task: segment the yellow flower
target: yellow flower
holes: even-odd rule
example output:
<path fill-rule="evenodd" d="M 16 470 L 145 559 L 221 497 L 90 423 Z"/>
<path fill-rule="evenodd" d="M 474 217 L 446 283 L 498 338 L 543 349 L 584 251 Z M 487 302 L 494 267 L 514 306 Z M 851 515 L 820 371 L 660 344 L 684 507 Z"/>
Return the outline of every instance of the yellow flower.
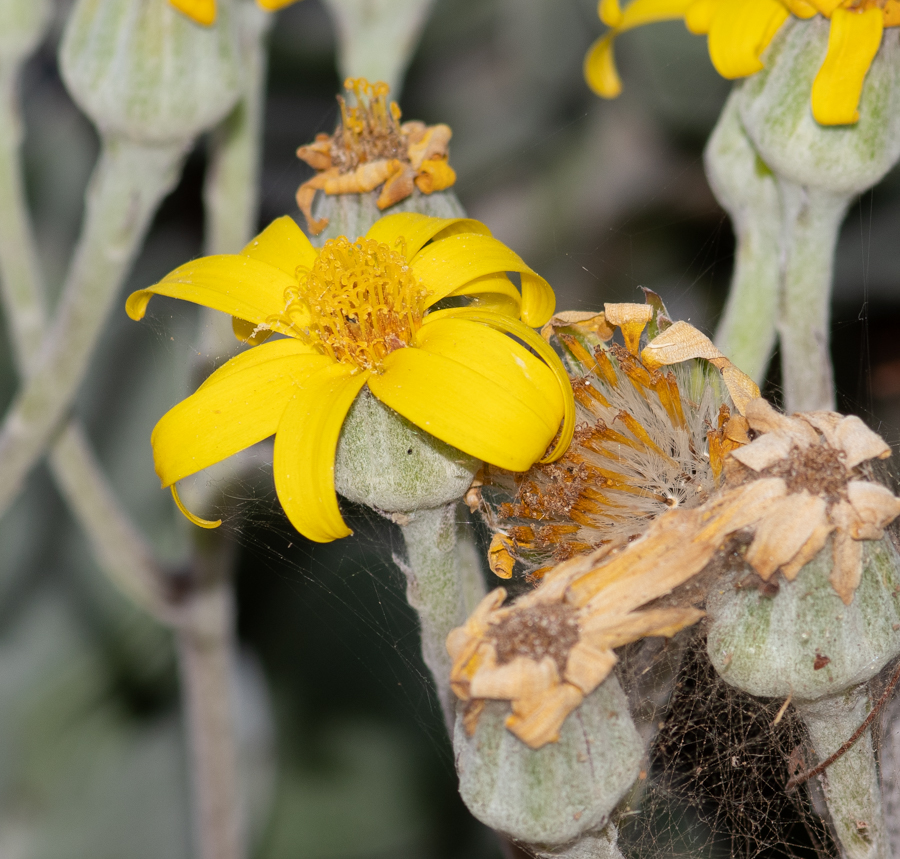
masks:
<path fill-rule="evenodd" d="M 708 48 L 713 65 L 724 78 L 733 79 L 749 76 L 763 68 L 761 55 L 779 29 L 791 15 L 804 20 L 820 13 L 831 21 L 827 54 L 812 86 L 811 98 L 813 117 L 822 125 L 854 124 L 859 120 L 858 105 L 865 77 L 879 47 L 884 27 L 900 26 L 900 2 L 894 0 L 878 3 L 874 0 L 748 0 L 633 0 L 623 11 L 616 0 L 600 0 L 599 17 L 613 29 L 594 43 L 585 60 L 585 76 L 592 89 L 602 97 L 613 98 L 621 92 L 621 82 L 616 71 L 613 53 L 613 40 L 621 33 L 650 22 L 683 18 L 690 32 L 708 35 Z"/>
<path fill-rule="evenodd" d="M 206 26 L 210 26 L 215 23 L 217 13 L 216 0 L 169 0 L 172 6 L 199 24 Z M 297 0 L 257 0 L 257 4 L 264 10 L 273 12 L 291 4 Z"/>
<path fill-rule="evenodd" d="M 316 250 L 290 217 L 278 218 L 238 255 L 207 256 L 178 268 L 155 285 L 130 295 L 126 308 L 131 319 L 141 319 L 153 294 L 184 299 L 232 314 L 238 338 L 255 345 L 216 370 L 193 395 L 174 407 L 157 424 L 152 437 L 156 469 L 164 487 L 171 487 L 178 505 L 197 525 L 216 526 L 189 515 L 179 503 L 175 483 L 275 433 L 274 474 L 278 497 L 292 524 L 309 539 L 324 542 L 351 534 L 339 512 L 334 483 L 334 459 L 340 431 L 351 404 L 366 383 L 374 396 L 422 429 L 474 457 L 513 470 L 524 470 L 541 457 L 556 434 L 560 433 L 553 457 L 560 455 L 573 433 L 574 403 L 563 366 L 554 352 L 528 325 L 540 325 L 552 315 L 555 300 L 551 287 L 477 221 L 398 214 L 382 218 L 356 243 L 341 237 Z M 464 296 L 473 302 L 429 311 L 439 302 Z M 523 287 L 521 295 L 505 273 L 518 272 Z M 286 337 L 257 346 L 273 332 Z M 527 344 L 541 359 L 505 334 Z"/>

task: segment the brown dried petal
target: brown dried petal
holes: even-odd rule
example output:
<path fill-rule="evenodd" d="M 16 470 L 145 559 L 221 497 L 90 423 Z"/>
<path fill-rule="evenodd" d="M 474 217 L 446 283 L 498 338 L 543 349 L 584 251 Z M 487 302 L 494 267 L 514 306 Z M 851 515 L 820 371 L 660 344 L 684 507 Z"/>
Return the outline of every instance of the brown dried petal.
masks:
<path fill-rule="evenodd" d="M 835 529 L 826 516 L 817 526 L 794 558 L 781 568 L 782 573 L 788 581 L 793 581 L 799 573 L 800 569 L 812 560 L 824 547 L 830 534 Z"/>
<path fill-rule="evenodd" d="M 507 593 L 505 589 L 501 587 L 493 590 L 483 598 L 462 627 L 458 627 L 451 631 L 447 638 L 446 645 L 449 654 L 455 661 L 469 639 L 478 639 L 488 630 L 488 618 L 505 600 Z"/>
<path fill-rule="evenodd" d="M 748 403 L 745 413 L 751 428 L 761 433 L 782 433 L 802 449 L 818 442 L 819 436 L 811 426 L 803 421 L 787 417 L 776 410 L 764 399 L 758 398 Z"/>
<path fill-rule="evenodd" d="M 819 526 L 826 522 L 826 502 L 823 498 L 803 492 L 774 501 L 765 517 L 758 525 L 754 539 L 746 554 L 746 560 L 764 580 L 768 580 L 779 567 L 790 562 L 804 546 Z"/>
<path fill-rule="evenodd" d="M 525 656 L 520 656 L 505 664 L 481 666 L 470 681 L 469 690 L 470 697 L 506 700 L 528 699 L 540 696 L 560 682 L 559 674 L 555 661 L 548 656 L 537 662 Z"/>
<path fill-rule="evenodd" d="M 839 530 L 835 535 L 833 547 L 833 568 L 830 579 L 832 586 L 845 605 L 849 605 L 852 601 L 861 578 L 862 570 L 861 556 L 862 552 L 862 544 Z"/>
<path fill-rule="evenodd" d="M 671 637 L 681 630 L 695 623 L 706 615 L 702 610 L 691 608 L 659 608 L 624 616 L 608 616 L 588 617 L 581 625 L 582 639 L 598 648 L 615 648 L 648 636 L 656 636 Z"/>
<path fill-rule="evenodd" d="M 566 665 L 564 676 L 565 680 L 579 688 L 585 696 L 589 694 L 607 677 L 617 661 L 617 656 L 609 649 L 598 649 L 581 640 L 570 652 Z"/>
<path fill-rule="evenodd" d="M 858 521 L 850 526 L 849 533 L 855 539 L 879 539 L 883 536 L 882 529 L 900 515 L 900 500 L 883 485 L 862 481 L 851 481 L 847 486 L 848 499 L 858 517 Z"/>
<path fill-rule="evenodd" d="M 506 535 L 498 532 L 493 534 L 488 551 L 488 561 L 490 570 L 499 578 L 508 579 L 512 577 L 515 560 L 513 552 L 513 541 Z"/>
<path fill-rule="evenodd" d="M 505 724 L 516 736 L 532 748 L 537 749 L 549 742 L 556 742 L 559 738 L 559 731 L 567 716 L 582 703 L 584 696 L 574 685 L 564 683 L 554 689 L 551 693 L 533 701 L 517 701 L 513 703 L 513 712 L 507 719 Z"/>
<path fill-rule="evenodd" d="M 836 431 L 837 446 L 846 453 L 845 464 L 849 470 L 869 459 L 884 459 L 889 457 L 891 453 L 890 447 L 882 438 L 867 427 L 858 416 L 846 416 L 839 424 Z"/>
<path fill-rule="evenodd" d="M 733 451 L 731 455 L 737 460 L 754 471 L 759 472 L 771 466 L 777 462 L 788 458 L 792 447 L 791 441 L 786 435 L 778 433 L 768 433 L 761 436 L 748 445 Z"/>
<path fill-rule="evenodd" d="M 553 316 L 543 327 L 540 332 L 542 337 L 549 341 L 557 328 L 566 327 L 575 327 L 582 328 L 597 335 L 600 340 L 607 341 L 613 337 L 615 329 L 607 323 L 605 314 L 582 311 L 563 311 Z"/>

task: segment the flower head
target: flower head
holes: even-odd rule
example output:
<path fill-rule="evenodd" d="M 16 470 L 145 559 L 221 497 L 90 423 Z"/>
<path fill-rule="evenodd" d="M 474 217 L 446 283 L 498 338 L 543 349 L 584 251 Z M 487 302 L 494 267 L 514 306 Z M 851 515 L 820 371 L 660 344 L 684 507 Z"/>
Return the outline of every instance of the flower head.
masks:
<path fill-rule="evenodd" d="M 791 17 L 807 19 L 819 14 L 831 20 L 827 54 L 812 85 L 811 100 L 813 116 L 822 125 L 854 124 L 859 120 L 858 106 L 864 80 L 881 42 L 884 27 L 900 26 L 900 7 L 892 1 L 881 3 L 874 0 L 634 0 L 622 10 L 616 0 L 600 0 L 600 18 L 613 29 L 594 43 L 585 60 L 585 76 L 592 89 L 601 96 L 611 98 L 620 94 L 621 86 L 613 56 L 613 41 L 621 33 L 638 26 L 656 21 L 682 18 L 690 32 L 708 35 L 709 53 L 714 66 L 723 77 L 733 79 L 749 76 L 763 68 L 762 54 L 782 25 Z"/>
<path fill-rule="evenodd" d="M 334 458 L 341 427 L 353 401 L 365 384 L 378 399 L 427 432 L 474 457 L 521 471 L 543 456 L 557 432 L 561 435 L 551 459 L 559 455 L 571 436 L 574 408 L 564 369 L 552 349 L 524 323 L 541 324 L 552 314 L 554 298 L 549 285 L 477 221 L 398 214 L 379 219 L 365 237 L 353 242 L 342 236 L 317 251 L 290 217 L 278 218 L 239 254 L 200 258 L 175 270 L 158 283 L 129 296 L 127 310 L 132 319 L 141 319 L 153 294 L 181 298 L 232 314 L 237 338 L 254 346 L 224 364 L 191 396 L 171 409 L 157 424 L 152 437 L 157 472 L 165 488 L 179 481 L 275 433 L 274 474 L 278 498 L 294 526 L 312 540 L 327 541 L 350 534 L 339 512 L 334 485 Z M 467 298 L 471 304 L 433 309 L 438 301 Z M 521 295 L 505 272 L 518 272 L 522 283 Z M 272 333 L 285 336 L 264 343 Z"/>
<path fill-rule="evenodd" d="M 727 377 L 739 402 L 759 392 L 751 383 L 736 384 L 730 364 L 701 333 L 683 323 L 672 324 L 656 305 L 607 304 L 602 315 L 566 314 L 554 318 L 543 331 L 556 337 L 574 372 L 572 384 L 577 405 L 577 423 L 570 448 L 556 462 L 536 465 L 523 475 L 485 467 L 479 502 L 494 532 L 489 559 L 495 574 L 509 578 L 517 561 L 536 578 L 554 564 L 603 546 L 624 545 L 642 534 L 652 521 L 671 508 L 690 509 L 705 503 L 716 489 L 726 451 L 735 445 L 731 437 L 744 438 L 746 422 L 731 413 L 736 408 L 727 386 L 694 363 L 679 363 L 664 373 L 656 355 L 669 343 L 679 343 L 683 352 L 719 362 L 729 372 Z M 640 353 L 640 338 L 646 326 L 666 332 Z M 622 344 L 612 341 L 616 330 L 622 333 Z"/>
<path fill-rule="evenodd" d="M 634 370 L 639 332 L 652 315 L 607 304 L 604 320 L 556 317 L 571 330 L 592 330 L 605 339 L 609 318 L 618 319 L 627 346 L 610 361 L 615 377 L 600 369 L 588 381 L 594 393 L 578 399 L 580 407 L 628 381 L 650 402 L 654 370 L 683 360 L 703 358 L 719 369 L 738 414 L 721 407 L 722 419 L 712 422 L 711 402 L 701 409 L 709 421 L 705 439 L 695 431 L 684 442 L 693 452 L 682 460 L 681 475 L 696 482 L 685 503 L 648 505 L 623 528 L 629 506 L 641 511 L 640 486 L 634 483 L 611 504 L 608 475 L 595 470 L 583 481 L 568 512 L 554 508 L 532 490 L 538 501 L 498 512 L 531 516 L 536 526 L 549 517 L 561 540 L 575 534 L 563 555 L 575 555 L 547 571 L 534 589 L 507 605 L 502 587 L 487 596 L 466 623 L 448 636 L 447 647 L 454 661 L 450 685 L 466 706 L 464 725 L 473 733 L 486 699 L 511 702 L 506 726 L 533 749 L 556 740 L 563 721 L 609 674 L 617 660 L 615 648 L 647 636 L 669 636 L 700 619 L 707 590 L 732 569 L 746 566 L 762 590 L 779 570 L 790 581 L 831 542 L 832 563 L 831 585 L 846 605 L 851 603 L 863 573 L 861 541 L 882 539 L 884 527 L 900 515 L 900 500 L 877 481 L 870 461 L 888 457 L 889 446 L 858 419 L 829 412 L 802 413 L 789 417 L 776 412 L 704 336 L 684 323 L 675 323 L 651 340 L 638 356 L 645 380 Z M 657 434 L 643 441 L 648 497 L 658 491 L 652 471 L 666 474 L 663 456 L 677 453 L 679 428 L 685 433 L 691 421 L 673 417 L 668 428 L 646 417 L 667 410 L 659 396 L 659 404 L 638 413 Z M 615 438 L 600 435 L 601 444 L 581 449 L 576 441 L 560 463 L 576 469 L 588 452 L 609 459 L 627 453 L 617 465 L 619 480 L 641 464 L 632 454 L 641 430 Z M 518 542 L 514 525 L 505 520 L 507 562 L 532 561 L 537 548 L 553 559 L 552 547 Z M 581 342 L 572 340 L 566 346 L 583 366 L 605 362 L 601 349 L 588 354 Z M 538 465 L 518 480 L 520 486 L 538 485 L 546 466 Z M 617 384 L 598 388 L 596 378 L 615 378 Z M 681 412 L 697 408 L 682 395 Z"/>
<path fill-rule="evenodd" d="M 376 203 L 381 211 L 409 197 L 415 189 L 427 195 L 454 185 L 456 174 L 448 162 L 448 144 L 453 132 L 446 124 L 428 126 L 419 121 L 399 122 L 402 113 L 396 102 L 388 101 L 389 87 L 383 82 L 370 83 L 364 79 L 347 78 L 343 86 L 354 95 L 355 105 L 349 105 L 340 95 L 341 121 L 333 135 L 320 134 L 312 144 L 299 147 L 296 154 L 318 172 L 297 190 L 296 200 L 312 235 L 319 235 L 327 226 L 328 218 L 314 219 L 311 206 L 318 190 L 330 195 L 367 193 L 382 187 Z"/>

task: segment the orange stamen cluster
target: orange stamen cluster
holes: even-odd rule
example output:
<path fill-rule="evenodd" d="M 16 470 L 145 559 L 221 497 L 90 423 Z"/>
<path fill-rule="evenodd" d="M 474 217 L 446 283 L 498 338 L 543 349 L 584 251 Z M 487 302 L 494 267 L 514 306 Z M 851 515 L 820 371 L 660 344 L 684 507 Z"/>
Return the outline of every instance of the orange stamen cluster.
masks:
<path fill-rule="evenodd" d="M 309 321 L 309 332 L 330 356 L 339 362 L 356 364 L 360 368 L 378 372 L 385 357 L 395 350 L 411 345 L 424 316 L 427 291 L 416 281 L 404 257 L 383 243 L 362 238 L 354 242 L 340 237 L 325 243 L 312 270 L 301 281 L 301 289 L 286 296 L 285 317 L 290 321 L 305 316 Z"/>
<path fill-rule="evenodd" d="M 652 521 L 673 507 L 692 508 L 704 503 L 718 482 L 725 453 L 748 440 L 731 416 L 729 397 L 720 384 L 696 384 L 697 365 L 680 365 L 669 371 L 648 367 L 639 356 L 640 338 L 648 316 L 635 332 L 635 324 L 609 326 L 606 338 L 576 324 L 566 324 L 553 331 L 574 372 L 572 383 L 580 418 L 570 449 L 556 463 L 535 466 L 522 476 L 490 469 L 485 474 L 481 505 L 495 534 L 490 557 L 492 569 L 503 578 L 511 575 L 516 561 L 532 576 L 539 578 L 553 565 L 605 545 L 624 545 L 643 533 Z M 625 346 L 609 341 L 617 328 L 622 333 Z"/>

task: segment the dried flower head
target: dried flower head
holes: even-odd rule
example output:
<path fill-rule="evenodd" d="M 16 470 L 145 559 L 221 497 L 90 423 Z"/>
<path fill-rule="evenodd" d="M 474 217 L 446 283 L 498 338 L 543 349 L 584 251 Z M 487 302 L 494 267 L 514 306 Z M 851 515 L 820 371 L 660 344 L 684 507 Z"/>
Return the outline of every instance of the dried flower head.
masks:
<path fill-rule="evenodd" d="M 535 466 L 523 475 L 488 467 L 483 471 L 481 492 L 469 495 L 473 504 L 479 503 L 494 532 L 489 558 L 492 570 L 502 578 L 510 578 L 516 561 L 537 578 L 554 564 L 604 545 L 622 545 L 641 535 L 652 521 L 671 508 L 692 509 L 704 503 L 716 487 L 727 451 L 747 440 L 745 420 L 733 412 L 732 387 L 739 401 L 759 394 L 754 385 L 733 368 L 704 335 L 684 322 L 671 325 L 656 295 L 648 293 L 654 304 L 606 304 L 604 314 L 562 314 L 553 318 L 544 329 L 545 336 L 557 339 L 570 367 L 577 405 L 576 430 L 567 453 L 554 463 Z M 680 363 L 684 358 L 701 356 L 720 366 L 726 378 L 696 362 Z M 663 331 L 643 352 L 638 351 L 641 338 L 647 328 L 653 334 Z M 672 370 L 662 371 L 660 366 L 679 361 Z M 623 343 L 612 340 L 617 330 Z"/>
<path fill-rule="evenodd" d="M 684 322 L 670 325 L 637 354 L 643 326 L 662 315 L 636 307 L 608 305 L 603 317 L 561 316 L 550 324 L 580 330 L 581 339 L 563 339 L 570 357 L 591 370 L 579 405 L 594 410 L 616 408 L 607 395 L 632 386 L 640 430 L 621 419 L 630 432 L 590 448 L 579 447 L 580 427 L 565 467 L 577 468 L 585 450 L 616 462 L 619 475 L 675 457 L 679 431 L 688 435 L 682 469 L 692 490 L 684 503 L 658 505 L 631 516 L 628 530 L 614 516 L 641 494 L 609 485 L 607 472 L 585 476 L 568 510 L 550 507 L 552 481 L 542 467 L 532 468 L 517 484 L 528 487 L 530 508 L 521 499 L 497 515 L 532 515 L 534 525 L 506 525 L 492 547 L 494 569 L 510 570 L 515 560 L 528 560 L 540 548 L 535 541 L 523 547 L 519 528 L 539 529 L 547 519 L 562 539 L 571 535 L 567 553 L 582 553 L 548 571 L 535 589 L 506 606 L 502 587 L 485 598 L 464 626 L 452 631 L 446 644 L 454 661 L 450 685 L 467 706 L 464 724 L 473 733 L 485 699 L 506 700 L 512 705 L 507 727 L 533 749 L 554 741 L 565 718 L 607 677 L 616 661 L 615 648 L 647 636 L 674 634 L 702 617 L 705 577 L 717 576 L 737 555 L 767 582 L 780 569 L 790 580 L 832 540 L 834 560 L 831 583 L 843 601 L 849 605 L 861 575 L 861 540 L 882 538 L 884 527 L 900 514 L 900 500 L 876 481 L 870 461 L 889 456 L 889 447 L 857 418 L 822 412 L 784 417 L 758 396 L 755 386 L 725 359 L 705 337 Z M 738 414 L 732 416 L 723 394 L 717 394 L 721 420 L 691 434 L 685 392 L 676 373 L 674 380 L 681 410 L 671 401 L 668 409 L 659 367 L 700 357 L 717 367 Z M 588 352 L 584 345 L 587 329 L 606 343 L 614 326 L 622 331 L 626 346 L 618 351 L 605 345 Z M 699 397 L 707 421 L 716 409 Z M 618 507 L 609 508 L 611 491 L 621 492 Z M 693 378 L 709 381 L 696 361 Z M 606 359 L 616 376 L 602 370 Z M 693 487 L 702 478 L 703 490 Z"/>
<path fill-rule="evenodd" d="M 900 501 L 888 488 L 878 483 L 870 461 L 890 457 L 890 447 L 857 417 L 827 412 L 799 413 L 789 417 L 778 413 L 763 399 L 755 399 L 746 406 L 746 416 L 753 442 L 733 452 L 726 462 L 724 486 L 734 505 L 742 504 L 741 492 L 768 482 L 778 495 L 752 526 L 753 538 L 747 545 L 745 559 L 765 582 L 780 570 L 789 581 L 822 550 L 833 533 L 833 570 L 829 581 L 845 604 L 851 603 L 862 574 L 860 541 L 882 539 L 884 528 L 900 514 Z"/>
<path fill-rule="evenodd" d="M 349 105 L 344 97 L 338 96 L 342 119 L 333 135 L 319 134 L 313 143 L 298 148 L 297 155 L 318 172 L 300 187 L 295 197 L 312 235 L 319 235 L 328 225 L 328 218 L 314 219 L 311 206 L 318 189 L 329 195 L 368 193 L 382 186 L 376 205 L 382 210 L 409 197 L 416 188 L 426 195 L 454 185 L 456 175 L 448 162 L 448 145 L 453 131 L 446 125 L 427 126 L 421 121 L 411 121 L 400 124 L 401 111 L 396 102 L 388 101 L 389 87 L 383 82 L 370 83 L 363 78 L 348 78 L 343 85 L 354 96 L 355 104 Z"/>

